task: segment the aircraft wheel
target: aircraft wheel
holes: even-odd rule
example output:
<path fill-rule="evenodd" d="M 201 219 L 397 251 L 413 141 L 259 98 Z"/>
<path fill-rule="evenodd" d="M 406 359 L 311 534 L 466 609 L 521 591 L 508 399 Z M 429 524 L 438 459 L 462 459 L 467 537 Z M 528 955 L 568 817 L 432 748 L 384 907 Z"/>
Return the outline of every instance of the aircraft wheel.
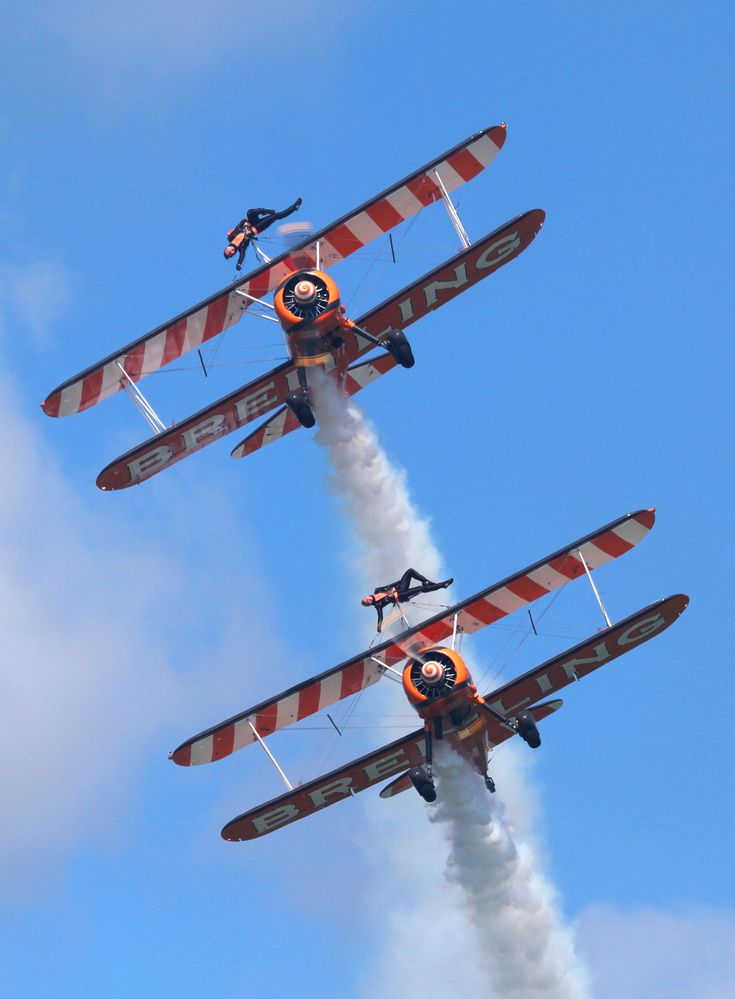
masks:
<path fill-rule="evenodd" d="M 518 733 L 521 737 L 531 748 L 536 749 L 540 747 L 541 743 L 541 737 L 535 720 L 532 714 L 528 711 L 520 711 L 517 717 L 518 729 Z"/>
<path fill-rule="evenodd" d="M 399 330 L 393 330 L 384 341 L 385 346 L 401 366 L 405 368 L 410 368 L 414 366 L 415 362 L 411 347 L 404 333 Z"/>
<path fill-rule="evenodd" d="M 436 789 L 433 781 L 424 766 L 413 767 L 409 772 L 409 777 L 414 787 L 422 798 L 427 802 L 431 803 L 435 801 L 437 796 Z"/>
<path fill-rule="evenodd" d="M 494 793 L 496 790 L 496 786 L 494 780 L 489 776 L 485 776 L 485 783 L 486 787 L 490 793 Z"/>
<path fill-rule="evenodd" d="M 316 419 L 312 409 L 307 400 L 300 394 L 296 392 L 289 392 L 285 400 L 286 404 L 296 416 L 303 427 L 307 428 L 311 428 L 316 424 Z"/>

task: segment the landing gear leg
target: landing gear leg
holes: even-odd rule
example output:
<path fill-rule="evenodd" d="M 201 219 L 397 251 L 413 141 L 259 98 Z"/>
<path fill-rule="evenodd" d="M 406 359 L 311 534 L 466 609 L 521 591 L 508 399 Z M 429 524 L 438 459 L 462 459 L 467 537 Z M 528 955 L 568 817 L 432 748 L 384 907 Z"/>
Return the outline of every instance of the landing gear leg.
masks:
<path fill-rule="evenodd" d="M 306 373 L 303 367 L 298 367 L 297 371 L 299 382 L 299 389 L 288 393 L 284 400 L 286 404 L 305 428 L 310 428 L 314 426 L 316 422 L 316 418 L 308 400 L 308 389 Z"/>
<path fill-rule="evenodd" d="M 412 768 L 409 772 L 409 777 L 414 787 L 422 798 L 429 803 L 434 802 L 437 796 L 432 772 L 433 752 L 433 740 L 431 727 L 427 725 L 425 729 L 425 764 Z"/>
<path fill-rule="evenodd" d="M 381 341 L 363 328 L 353 324 L 353 328 L 363 337 L 376 346 L 386 349 L 403 368 L 409 368 L 414 366 L 415 360 L 409 343 L 404 333 L 400 330 L 391 328 L 387 336 Z"/>

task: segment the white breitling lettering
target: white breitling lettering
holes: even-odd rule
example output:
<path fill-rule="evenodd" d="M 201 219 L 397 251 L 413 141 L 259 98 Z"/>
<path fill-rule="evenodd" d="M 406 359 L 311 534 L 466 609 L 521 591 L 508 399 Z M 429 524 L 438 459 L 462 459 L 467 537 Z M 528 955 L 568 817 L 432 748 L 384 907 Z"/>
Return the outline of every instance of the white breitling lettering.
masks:
<path fill-rule="evenodd" d="M 364 772 L 369 782 L 374 782 L 392 774 L 410 765 L 410 762 L 406 756 L 405 751 L 401 749 L 392 754 L 381 759 L 373 762 L 363 767 Z"/>
<path fill-rule="evenodd" d="M 337 779 L 328 784 L 314 790 L 307 795 L 312 801 L 315 808 L 319 808 L 329 803 L 328 798 L 333 798 L 338 799 L 351 795 L 352 778 L 350 776 Z"/>
<path fill-rule="evenodd" d="M 618 646 L 624 646 L 631 645 L 643 640 L 664 625 L 664 617 L 660 614 L 656 614 L 636 624 L 632 625 L 627 629 L 618 637 L 617 642 Z"/>
<path fill-rule="evenodd" d="M 224 422 L 225 418 L 223 414 L 215 414 L 215 415 L 190 428 L 183 432 L 182 437 L 185 450 L 189 450 L 196 447 L 205 439 L 217 436 L 224 432 Z"/>
<path fill-rule="evenodd" d="M 443 289 L 453 289 L 460 288 L 468 282 L 466 262 L 455 268 L 454 274 L 455 274 L 454 280 L 444 281 L 435 281 L 423 288 L 427 308 L 431 309 L 438 303 L 437 292 Z"/>
<path fill-rule="evenodd" d="M 520 239 L 517 232 L 505 236 L 488 247 L 474 263 L 478 270 L 482 270 L 492 268 L 517 249 L 520 245 Z"/>
<path fill-rule="evenodd" d="M 300 813 L 298 808 L 292 804 L 286 804 L 261 815 L 253 818 L 252 823 L 258 835 L 269 832 L 299 817 Z"/>
<path fill-rule="evenodd" d="M 239 424 L 246 423 L 261 413 L 278 404 L 278 398 L 273 381 L 258 389 L 235 404 L 236 417 Z"/>
<path fill-rule="evenodd" d="M 128 468 L 132 482 L 137 482 L 159 471 L 172 458 L 172 450 L 166 445 L 161 445 L 128 463 Z"/>

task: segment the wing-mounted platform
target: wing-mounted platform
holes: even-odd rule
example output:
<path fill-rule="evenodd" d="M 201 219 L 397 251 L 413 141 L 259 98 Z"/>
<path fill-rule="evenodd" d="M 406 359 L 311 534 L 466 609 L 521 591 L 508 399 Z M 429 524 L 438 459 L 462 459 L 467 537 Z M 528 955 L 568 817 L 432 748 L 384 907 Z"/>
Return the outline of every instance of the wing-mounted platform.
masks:
<path fill-rule="evenodd" d="M 142 443 L 108 465 L 98 476 L 97 485 L 104 491 L 122 489 L 139 483 L 283 404 L 288 392 L 297 389 L 299 384 L 296 366 L 291 361 L 285 363 Z M 403 289 L 358 319 L 356 324 L 377 338 L 384 339 L 392 328 L 404 329 L 452 299 L 520 254 L 533 240 L 544 223 L 544 211 L 533 210 L 512 220 Z M 331 370 L 342 372 L 353 362 L 374 349 L 374 345 L 354 330 L 338 330 L 345 343 L 335 354 Z"/>
<path fill-rule="evenodd" d="M 477 175 L 493 160 L 503 146 L 506 135 L 505 124 L 477 133 L 286 252 L 83 371 L 54 389 L 42 404 L 43 412 L 52 417 L 66 416 L 91 407 L 120 390 L 128 383 L 134 383 L 208 341 L 236 323 L 252 303 L 252 298 L 261 298 L 276 287 L 290 272 L 306 267 L 329 267 L 390 230 L 442 196 L 439 184 L 449 193 Z"/>

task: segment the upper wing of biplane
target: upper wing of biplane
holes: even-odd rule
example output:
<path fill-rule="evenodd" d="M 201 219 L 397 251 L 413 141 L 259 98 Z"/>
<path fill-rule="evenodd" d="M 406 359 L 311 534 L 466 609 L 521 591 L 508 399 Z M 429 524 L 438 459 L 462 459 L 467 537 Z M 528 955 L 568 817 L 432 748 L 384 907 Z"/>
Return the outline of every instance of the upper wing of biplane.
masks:
<path fill-rule="evenodd" d="M 486 696 L 485 701 L 499 714 L 511 720 L 522 708 L 528 708 L 538 722 L 561 706 L 560 700 L 548 701 L 533 707 L 535 703 L 650 639 L 674 623 L 687 606 L 688 598 L 684 595 L 675 595 L 654 603 L 530 671 Z M 256 838 L 282 827 L 423 762 L 424 758 L 424 731 L 414 731 L 386 746 L 281 795 L 238 816 L 225 825 L 220 835 L 228 841 L 242 841 Z M 513 736 L 513 729 L 489 714 L 486 722 L 491 746 L 496 746 Z M 403 789 L 399 781 L 391 790 L 392 795 Z"/>
<path fill-rule="evenodd" d="M 380 679 L 384 666 L 393 666 L 406 658 L 417 648 L 438 643 L 458 631 L 472 633 L 543 596 L 585 573 L 584 563 L 591 570 L 627 552 L 645 536 L 654 524 L 655 512 L 650 509 L 626 515 L 496 584 L 436 615 L 425 622 L 327 671 L 236 715 L 182 743 L 171 755 L 174 762 L 186 766 L 218 760 L 255 741 L 258 736 L 266 736 L 361 690 Z"/>
<path fill-rule="evenodd" d="M 122 489 L 141 482 L 279 406 L 289 392 L 298 386 L 296 365 L 291 361 L 287 361 L 271 371 L 140 444 L 104 468 L 97 478 L 97 485 L 104 490 Z M 531 243 L 543 225 L 545 213 L 537 209 L 523 214 L 505 224 L 397 293 L 359 318 L 356 323 L 377 338 L 383 338 L 392 327 L 405 329 L 516 257 Z M 340 351 L 340 364 L 346 366 L 375 347 L 357 332 L 339 330 L 346 344 Z M 245 446 L 234 449 L 233 456 L 238 457 L 249 452 Z"/>
<path fill-rule="evenodd" d="M 136 382 L 212 338 L 237 322 L 252 303 L 248 296 L 259 298 L 271 291 L 292 271 L 318 265 L 323 269 L 334 264 L 390 230 L 442 196 L 437 178 L 449 193 L 477 175 L 495 158 L 505 142 L 506 126 L 502 123 L 475 134 L 296 246 L 78 374 L 52 391 L 41 405 L 47 415 L 54 417 L 69 415 L 91 407 L 116 392 L 129 382 Z"/>

